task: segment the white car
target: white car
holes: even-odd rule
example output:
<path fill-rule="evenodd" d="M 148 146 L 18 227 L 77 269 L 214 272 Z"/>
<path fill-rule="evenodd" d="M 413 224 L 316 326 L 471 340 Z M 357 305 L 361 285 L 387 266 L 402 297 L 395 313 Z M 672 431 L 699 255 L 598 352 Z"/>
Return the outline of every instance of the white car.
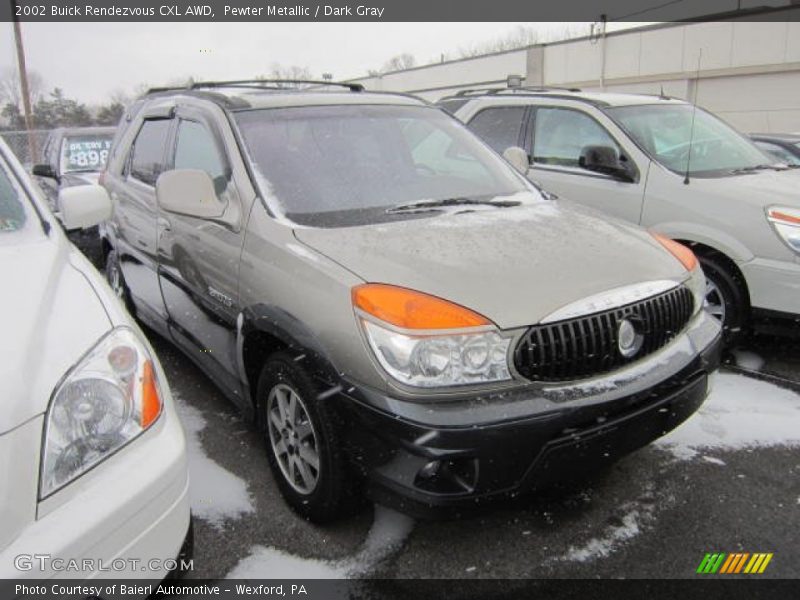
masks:
<path fill-rule="evenodd" d="M 651 229 L 692 247 L 707 277 L 706 309 L 723 323 L 729 342 L 747 328 L 773 334 L 800 334 L 800 195 L 800 172 L 768 156 L 749 139 L 707 111 L 683 101 L 663 96 L 585 92 L 552 88 L 466 90 L 438 101 L 438 105 L 456 116 L 501 154 L 513 148 L 507 159 L 550 192 Z"/>
<path fill-rule="evenodd" d="M 144 336 L 102 278 L 76 248 L 70 244 L 40 195 L 6 145 L 0 142 L 0 365 L 0 578 L 58 578 L 129 577 L 161 579 L 175 570 L 191 543 L 186 441 L 162 368 Z M 108 216 L 111 206 L 101 189 L 95 187 L 76 204 L 75 188 L 62 192 L 64 217 L 75 226 L 90 227 Z"/>

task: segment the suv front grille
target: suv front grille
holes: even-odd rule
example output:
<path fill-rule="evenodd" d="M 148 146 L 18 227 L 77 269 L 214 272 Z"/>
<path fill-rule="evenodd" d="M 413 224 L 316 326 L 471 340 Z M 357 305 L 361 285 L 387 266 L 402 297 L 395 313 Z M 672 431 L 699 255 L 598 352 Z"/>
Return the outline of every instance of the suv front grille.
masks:
<path fill-rule="evenodd" d="M 558 382 L 582 379 L 611 371 L 649 355 L 667 344 L 684 329 L 692 315 L 694 306 L 692 294 L 685 286 L 679 286 L 656 296 L 614 309 L 566 320 L 533 326 L 523 336 L 515 349 L 514 364 L 519 374 L 532 381 Z M 636 352 L 626 357 L 620 349 L 619 339 L 620 325 L 625 318 L 632 324 L 636 333 Z"/>

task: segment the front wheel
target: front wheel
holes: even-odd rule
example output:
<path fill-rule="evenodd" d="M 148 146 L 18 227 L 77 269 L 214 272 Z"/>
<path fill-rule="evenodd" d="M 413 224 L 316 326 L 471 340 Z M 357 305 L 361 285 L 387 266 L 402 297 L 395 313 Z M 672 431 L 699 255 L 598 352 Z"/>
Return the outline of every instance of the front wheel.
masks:
<path fill-rule="evenodd" d="M 279 352 L 269 358 L 262 371 L 258 387 L 259 412 L 265 434 L 269 463 L 280 490 L 286 501 L 298 514 L 314 522 L 331 521 L 343 515 L 350 507 L 353 488 L 349 471 L 326 400 L 319 400 L 320 391 L 312 379 L 289 353 Z"/>
<path fill-rule="evenodd" d="M 698 257 L 706 277 L 706 288 L 704 302 L 704 309 L 712 316 L 719 320 L 723 327 L 725 340 L 729 343 L 735 340 L 742 334 L 746 327 L 749 309 L 746 292 L 737 274 L 733 273 L 723 262 L 712 256 L 703 256 Z"/>
<path fill-rule="evenodd" d="M 125 282 L 120 265 L 118 255 L 116 250 L 111 250 L 106 257 L 105 270 L 106 279 L 115 295 L 122 301 L 128 311 L 134 315 L 134 308 L 131 300 L 129 291 Z"/>

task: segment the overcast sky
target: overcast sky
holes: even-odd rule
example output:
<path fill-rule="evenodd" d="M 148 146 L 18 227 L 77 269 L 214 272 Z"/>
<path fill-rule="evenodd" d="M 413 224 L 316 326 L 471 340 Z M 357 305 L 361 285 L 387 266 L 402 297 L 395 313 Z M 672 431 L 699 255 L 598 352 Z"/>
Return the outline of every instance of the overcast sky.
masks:
<path fill-rule="evenodd" d="M 22 23 L 28 69 L 42 75 L 48 90 L 58 85 L 69 96 L 90 104 L 104 103 L 113 92 L 132 93 L 137 86 L 144 83 L 153 86 L 192 76 L 203 79 L 226 79 L 247 78 L 270 72 L 273 65 L 308 67 L 316 77 L 327 71 L 340 80 L 364 75 L 368 69 L 378 69 L 390 58 L 401 53 L 411 53 L 419 63 L 429 62 L 444 53 L 457 58 L 459 49 L 509 34 L 519 26 L 533 26 L 549 37 L 561 33 L 566 25 L 557 23 L 168 23 Z M 0 23 L 0 70 L 14 66 L 15 59 L 12 23 Z M 570 23 L 571 27 L 588 34 L 589 24 Z"/>

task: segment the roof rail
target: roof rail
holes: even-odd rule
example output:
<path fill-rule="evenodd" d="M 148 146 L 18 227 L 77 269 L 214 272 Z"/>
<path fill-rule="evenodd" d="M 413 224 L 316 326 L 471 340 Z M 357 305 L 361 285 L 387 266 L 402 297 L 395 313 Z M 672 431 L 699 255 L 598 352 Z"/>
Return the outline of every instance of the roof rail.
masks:
<path fill-rule="evenodd" d="M 453 97 L 461 97 L 471 95 L 477 95 L 481 94 L 494 95 L 509 92 L 513 93 L 518 91 L 523 92 L 543 92 L 554 91 L 581 92 L 581 88 L 567 87 L 545 86 L 517 86 L 519 87 L 508 88 L 494 87 L 467 89 L 458 91 Z"/>
<path fill-rule="evenodd" d="M 182 86 L 174 86 L 154 87 L 147 90 L 144 95 L 168 92 L 196 90 L 215 88 L 233 87 L 270 90 L 284 90 L 292 88 L 281 87 L 284 84 L 306 84 L 314 86 L 334 86 L 346 88 L 353 92 L 364 92 L 364 86 L 359 83 L 336 82 L 317 80 L 293 79 L 248 79 L 246 80 L 214 81 L 201 81 Z"/>
<path fill-rule="evenodd" d="M 361 83 L 338 82 L 319 80 L 293 79 L 250 79 L 248 80 L 214 81 L 193 83 L 188 89 L 216 88 L 217 87 L 252 87 L 256 89 L 262 88 L 271 89 L 287 89 L 280 87 L 283 84 L 294 84 L 292 85 L 304 84 L 318 86 L 333 86 L 346 88 L 353 92 L 360 92 L 364 91 L 364 87 Z M 275 87 L 268 87 L 271 85 Z"/>

